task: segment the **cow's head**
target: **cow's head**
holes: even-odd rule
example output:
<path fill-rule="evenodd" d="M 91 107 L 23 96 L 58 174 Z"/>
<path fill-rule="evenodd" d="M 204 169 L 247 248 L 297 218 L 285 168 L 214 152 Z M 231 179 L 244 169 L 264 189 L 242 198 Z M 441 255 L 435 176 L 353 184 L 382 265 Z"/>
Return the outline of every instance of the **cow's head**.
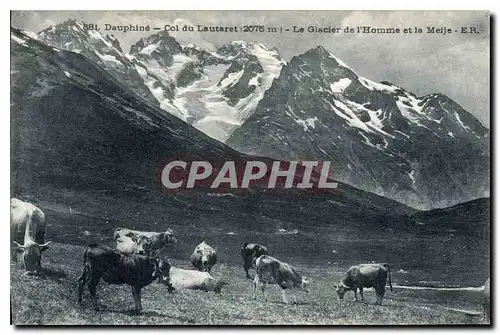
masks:
<path fill-rule="evenodd" d="M 146 237 L 147 236 L 139 235 L 134 242 L 137 244 L 137 254 L 144 255 L 149 255 L 151 243 L 152 242 L 150 238 Z"/>
<path fill-rule="evenodd" d="M 21 245 L 15 241 L 14 241 L 17 251 L 22 252 L 22 256 L 23 262 L 25 269 L 29 272 L 35 272 L 40 270 L 41 254 L 43 251 L 47 250 L 51 242 L 50 241 L 44 244 L 39 244 L 33 241 L 29 241 L 23 245 Z"/>
<path fill-rule="evenodd" d="M 212 255 L 212 251 L 208 249 L 202 248 L 198 248 L 197 251 L 196 251 L 200 258 L 200 262 L 202 267 L 202 271 L 208 271 L 208 270 L 210 266 L 210 260 Z"/>
<path fill-rule="evenodd" d="M 164 232 L 165 241 L 165 245 L 177 243 L 177 239 L 176 238 L 173 234 L 173 233 L 172 229 L 168 228 L 166 232 Z"/>
<path fill-rule="evenodd" d="M 347 286 L 342 282 L 338 285 L 335 285 L 335 289 L 338 295 L 340 300 L 342 300 L 343 299 L 345 294 L 350 288 Z"/>
<path fill-rule="evenodd" d="M 154 279 L 158 279 L 158 283 L 161 283 L 166 285 L 169 286 L 169 292 L 172 287 L 170 281 L 170 269 L 171 267 L 167 259 L 161 258 L 153 258 L 150 260 L 154 267 L 154 271 L 152 275 Z"/>
<path fill-rule="evenodd" d="M 300 289 L 306 292 L 307 293 L 309 293 L 309 281 L 307 277 L 303 277 L 301 278 Z"/>

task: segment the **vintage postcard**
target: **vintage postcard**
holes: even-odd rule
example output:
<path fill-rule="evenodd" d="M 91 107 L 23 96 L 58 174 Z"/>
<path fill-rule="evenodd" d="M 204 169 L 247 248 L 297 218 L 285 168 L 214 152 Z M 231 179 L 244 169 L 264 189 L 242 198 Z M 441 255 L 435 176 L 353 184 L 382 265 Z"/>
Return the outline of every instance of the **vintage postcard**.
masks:
<path fill-rule="evenodd" d="M 13 325 L 376 325 L 490 325 L 490 206 L 490 13 L 486 11 L 12 11 L 10 32 L 11 222 L 11 321 Z"/>

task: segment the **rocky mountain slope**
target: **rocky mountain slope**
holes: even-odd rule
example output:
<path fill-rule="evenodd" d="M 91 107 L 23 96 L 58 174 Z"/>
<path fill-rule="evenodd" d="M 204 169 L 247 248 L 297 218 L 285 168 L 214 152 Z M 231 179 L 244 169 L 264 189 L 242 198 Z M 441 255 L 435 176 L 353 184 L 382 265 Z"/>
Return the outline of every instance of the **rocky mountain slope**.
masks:
<path fill-rule="evenodd" d="M 41 42 L 30 38 L 16 29 L 11 29 L 11 130 L 11 166 L 12 194 L 22 196 L 48 193 L 40 190 L 49 187 L 57 192 L 83 190 L 97 194 L 103 192 L 113 197 L 146 198 L 150 201 L 168 202 L 183 192 L 169 193 L 161 186 L 159 175 L 165 161 L 171 158 L 205 160 L 213 163 L 215 175 L 220 164 L 228 160 L 235 161 L 236 171 L 242 171 L 245 161 L 257 159 L 265 162 L 270 170 L 271 160 L 242 154 L 200 132 L 193 127 L 156 107 L 149 105 L 114 77 L 82 55 L 48 46 Z M 191 203 L 203 208 L 207 201 L 229 201 L 227 212 L 233 212 L 231 202 L 246 208 L 250 206 L 260 207 L 271 196 L 291 212 L 296 211 L 310 216 L 312 206 L 319 206 L 325 212 L 335 211 L 337 221 L 348 216 L 352 222 L 364 222 L 369 218 L 376 225 L 380 222 L 398 226 L 400 214 L 413 212 L 409 208 L 394 201 L 341 184 L 331 192 L 319 194 L 305 190 L 285 191 L 276 196 L 260 188 L 266 185 L 258 184 L 242 196 L 249 197 L 248 203 L 237 195 L 222 193 L 220 199 L 207 194 L 206 185 L 194 190 L 195 196 L 185 195 Z M 296 175 L 299 180 L 304 173 L 299 168 Z M 331 221 L 335 219 L 325 216 L 324 220 Z M 365 218 L 354 220 L 352 216 Z M 281 210 L 274 215 L 283 215 Z"/>
<path fill-rule="evenodd" d="M 476 119 L 450 98 L 439 93 L 418 97 L 402 88 L 387 82 L 378 83 L 362 77 L 321 46 L 295 57 L 285 66 L 252 115 L 232 135 L 226 143 L 240 151 L 290 160 L 324 159 L 332 161 L 334 178 L 354 186 L 401 202 L 419 209 L 425 209 L 448 206 L 489 195 L 489 131 Z"/>
<path fill-rule="evenodd" d="M 164 30 L 142 39 L 133 45 L 128 53 L 122 49 L 118 40 L 112 36 L 93 30 L 83 30 L 84 23 L 76 20 L 68 20 L 58 25 L 50 27 L 38 33 L 36 37 L 42 41 L 57 48 L 80 53 L 103 67 L 112 75 L 134 90 L 134 92 L 165 111 L 174 115 L 201 130 L 213 138 L 223 141 L 252 113 L 275 77 L 277 77 L 284 62 L 276 51 L 261 44 L 239 41 L 231 42 L 214 51 L 204 50 L 193 45 L 181 45 Z"/>

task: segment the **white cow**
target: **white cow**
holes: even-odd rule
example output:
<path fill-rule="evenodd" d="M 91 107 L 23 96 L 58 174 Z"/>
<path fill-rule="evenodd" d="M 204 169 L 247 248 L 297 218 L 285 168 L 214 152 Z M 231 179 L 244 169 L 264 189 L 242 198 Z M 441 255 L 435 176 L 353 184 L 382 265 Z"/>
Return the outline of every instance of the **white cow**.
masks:
<path fill-rule="evenodd" d="M 11 247 L 11 260 L 17 263 L 17 252 L 22 252 L 23 267 L 29 272 L 35 272 L 41 269 L 41 253 L 46 250 L 51 242 L 45 242 L 45 230 L 46 222 L 44 213 L 40 209 L 33 205 L 15 198 L 11 198 L 11 241 L 13 244 Z"/>
<path fill-rule="evenodd" d="M 170 278 L 172 286 L 176 289 L 187 289 L 194 290 L 213 291 L 219 293 L 221 290 L 221 288 L 225 283 L 218 280 L 213 277 L 207 272 L 202 272 L 195 270 L 188 270 L 175 267 L 171 267 L 170 272 Z"/>

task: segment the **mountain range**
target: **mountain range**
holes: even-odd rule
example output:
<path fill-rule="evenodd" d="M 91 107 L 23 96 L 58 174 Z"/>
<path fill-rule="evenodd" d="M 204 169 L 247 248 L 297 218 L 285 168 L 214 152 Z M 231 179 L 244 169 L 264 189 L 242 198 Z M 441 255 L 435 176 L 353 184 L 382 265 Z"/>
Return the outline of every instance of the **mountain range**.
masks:
<path fill-rule="evenodd" d="M 489 131 L 478 120 L 450 98 L 441 94 L 431 94 L 420 97 L 388 82 L 377 83 L 359 75 L 321 46 L 293 58 L 282 70 L 279 77 L 268 90 L 255 111 L 242 126 L 235 130 L 226 143 L 239 150 L 253 154 L 268 155 L 282 159 L 316 159 L 331 160 L 334 167 L 332 172 L 336 179 L 357 187 L 398 201 L 419 209 L 425 209 L 448 206 L 489 195 Z"/>
<path fill-rule="evenodd" d="M 276 51 L 261 44 L 238 41 L 231 42 L 214 51 L 204 50 L 194 45 L 182 45 L 165 31 L 141 39 L 131 47 L 128 53 L 123 51 L 118 40 L 114 37 L 94 30 L 83 30 L 84 23 L 76 20 L 68 20 L 58 25 L 50 27 L 38 33 L 35 38 L 57 48 L 72 51 L 81 54 L 102 66 L 111 74 L 131 88 L 134 92 L 165 111 L 194 126 L 217 140 L 224 141 L 247 118 L 253 113 L 258 103 L 279 73 L 284 62 Z"/>
<path fill-rule="evenodd" d="M 436 93 L 419 97 L 396 85 L 386 82 L 378 83 L 361 76 L 321 46 L 310 50 L 285 62 L 276 49 L 254 42 L 236 41 L 228 43 L 215 50 L 205 50 L 194 45 L 182 45 L 165 31 L 141 39 L 125 53 L 116 38 L 96 31 L 85 31 L 81 21 L 69 20 L 35 34 L 15 32 L 45 45 L 49 45 L 81 69 L 79 63 L 96 66 L 92 73 L 104 78 L 89 86 L 103 95 L 110 94 L 101 86 L 101 80 L 112 85 L 117 92 L 126 92 L 128 102 L 142 107 L 120 107 L 124 98 L 120 96 L 119 104 L 106 97 L 105 102 L 129 117 L 146 119 L 150 116 L 143 110 L 151 110 L 157 120 L 148 135 L 154 143 L 155 134 L 170 129 L 183 129 L 184 136 L 162 134 L 164 138 L 182 148 L 188 148 L 187 142 L 197 141 L 198 135 L 192 138 L 193 129 L 184 126 L 191 125 L 207 135 L 229 146 L 244 153 L 286 160 L 332 160 L 334 178 L 339 181 L 419 209 L 444 207 L 489 195 L 489 130 L 449 97 Z M 195 151 L 203 154 L 227 150 L 237 157 L 240 153 L 212 140 L 210 144 L 196 145 Z M 56 84 L 45 76 L 33 77 L 34 91 L 42 96 Z M 145 138 L 135 135 L 136 139 L 123 137 L 123 143 L 138 142 L 129 149 L 140 152 Z M 158 154 L 149 155 L 149 149 L 143 150 L 142 155 L 147 161 Z M 84 107 L 75 105 L 75 112 Z M 74 131 L 81 132 L 89 126 Z"/>
<path fill-rule="evenodd" d="M 245 155 L 210 137 L 174 116 L 146 102 L 125 85 L 98 65 L 80 54 L 52 47 L 30 37 L 17 29 L 11 28 L 11 166 L 12 194 L 35 197 L 43 189 L 55 190 L 58 194 L 66 190 L 88 192 L 98 196 L 119 197 L 165 202 L 185 196 L 190 206 L 201 206 L 208 201 L 235 201 L 240 204 L 243 199 L 260 199 L 275 199 L 284 204 L 290 199 L 298 212 L 309 215 L 304 209 L 304 202 L 325 209 L 338 208 L 338 214 L 372 217 L 401 215 L 414 212 L 413 209 L 386 198 L 362 191 L 342 183 L 330 193 L 325 195 L 298 190 L 283 194 L 274 195 L 258 185 L 242 196 L 229 193 L 214 198 L 213 190 L 202 187 L 189 191 L 167 192 L 161 184 L 159 177 L 165 161 L 172 158 L 209 161 L 215 166 L 228 160 L 235 161 L 236 171 L 241 170 L 247 161 L 256 159 L 267 163 L 269 170 L 273 160 L 268 158 Z M 298 170 L 296 176 L 300 177 L 303 171 Z M 323 199 L 315 204 L 313 199 Z M 292 210 L 289 204 L 284 207 Z M 319 176 L 313 173 L 313 179 Z"/>

